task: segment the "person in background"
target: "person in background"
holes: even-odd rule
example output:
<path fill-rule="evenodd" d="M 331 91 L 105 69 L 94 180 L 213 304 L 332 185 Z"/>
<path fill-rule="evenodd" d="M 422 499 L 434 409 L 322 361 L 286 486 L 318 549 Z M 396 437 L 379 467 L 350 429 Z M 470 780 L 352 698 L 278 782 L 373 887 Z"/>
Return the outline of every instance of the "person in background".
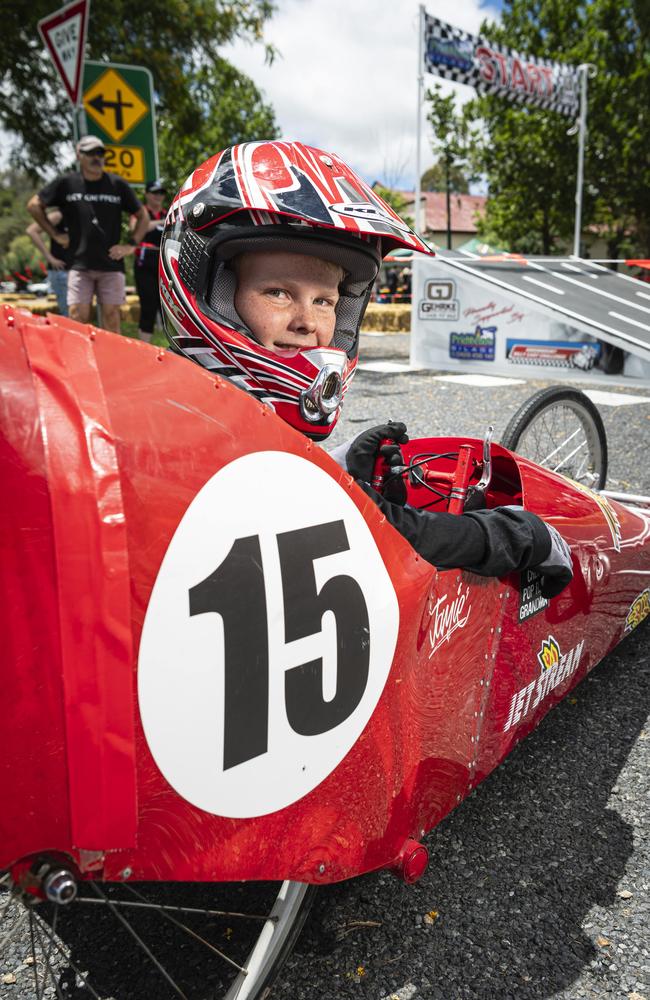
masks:
<path fill-rule="evenodd" d="M 165 211 L 162 206 L 166 191 L 161 179 L 146 183 L 145 194 L 145 206 L 148 212 L 150 221 L 141 242 L 134 248 L 134 277 L 140 304 L 140 317 L 138 334 L 141 340 L 151 342 L 154 326 L 160 307 L 158 280 L 158 271 L 160 251 L 160 244 L 165 222 Z M 137 226 L 137 216 L 132 216 L 130 226 L 133 233 Z"/>
<path fill-rule="evenodd" d="M 47 275 L 50 292 L 56 296 L 59 315 L 68 316 L 67 297 L 67 290 L 68 274 L 66 265 L 67 261 L 67 253 L 61 244 L 54 239 L 50 239 L 50 248 L 48 249 L 43 239 L 43 230 L 36 222 L 32 222 L 26 229 L 26 233 L 47 262 Z M 68 235 L 60 212 L 57 208 L 46 211 L 48 219 L 58 233 L 64 236 Z"/>
<path fill-rule="evenodd" d="M 118 176 L 104 171 L 105 148 L 101 139 L 87 134 L 77 144 L 76 148 L 80 169 L 55 179 L 30 199 L 26 207 L 39 226 L 68 252 L 68 304 L 70 317 L 82 323 L 88 323 L 94 295 L 101 310 L 101 325 L 108 330 L 120 333 L 120 309 L 125 300 L 124 257 L 133 253 L 133 245 L 139 243 L 147 229 L 149 220 L 146 208 L 139 202 L 128 183 Z M 137 216 L 137 224 L 128 243 L 120 243 L 122 212 Z M 46 209 L 55 205 L 60 211 L 68 233 L 58 233 L 46 214 Z"/>

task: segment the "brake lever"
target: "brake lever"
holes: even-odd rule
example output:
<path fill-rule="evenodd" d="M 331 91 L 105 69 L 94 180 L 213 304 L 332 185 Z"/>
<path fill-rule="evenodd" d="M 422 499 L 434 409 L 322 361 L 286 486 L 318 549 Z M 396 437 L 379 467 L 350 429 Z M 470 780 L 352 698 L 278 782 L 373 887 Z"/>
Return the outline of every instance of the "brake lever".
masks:
<path fill-rule="evenodd" d="M 490 483 L 492 471 L 491 450 L 491 446 L 494 429 L 493 425 L 488 425 L 483 443 L 483 457 L 482 472 L 480 480 L 473 488 L 474 491 L 478 491 L 485 493 Z"/>

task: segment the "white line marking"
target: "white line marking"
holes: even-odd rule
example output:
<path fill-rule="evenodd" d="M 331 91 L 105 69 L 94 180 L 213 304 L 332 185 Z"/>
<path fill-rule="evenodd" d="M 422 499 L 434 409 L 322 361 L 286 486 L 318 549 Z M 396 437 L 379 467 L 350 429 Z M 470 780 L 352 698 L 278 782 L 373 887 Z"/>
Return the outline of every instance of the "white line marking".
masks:
<path fill-rule="evenodd" d="M 535 284 L 552 292 L 559 295 L 563 295 L 566 293 L 564 291 L 548 284 L 528 276 L 523 276 L 522 280 Z"/>
<path fill-rule="evenodd" d="M 612 316 L 613 318 L 621 320 L 627 323 L 631 324 L 644 330 L 650 332 L 650 325 L 639 322 L 621 314 L 612 311 L 608 311 L 608 315 Z"/>
<path fill-rule="evenodd" d="M 603 390 L 583 390 L 588 397 L 597 405 L 610 406 L 621 406 L 650 403 L 650 397 L 638 396 L 625 393 L 620 393 Z"/>
<path fill-rule="evenodd" d="M 650 295 L 647 294 L 643 292 L 638 291 L 637 290 L 636 295 L 645 299 L 649 299 L 650 301 Z"/>
<path fill-rule="evenodd" d="M 586 273 L 580 268 L 568 263 L 562 262 L 562 267 L 575 272 L 582 274 Z"/>
<path fill-rule="evenodd" d="M 471 373 L 460 375 L 442 375 L 434 376 L 435 380 L 480 387 L 489 387 L 525 384 L 526 380 L 504 377 L 488 375 L 472 374 Z"/>

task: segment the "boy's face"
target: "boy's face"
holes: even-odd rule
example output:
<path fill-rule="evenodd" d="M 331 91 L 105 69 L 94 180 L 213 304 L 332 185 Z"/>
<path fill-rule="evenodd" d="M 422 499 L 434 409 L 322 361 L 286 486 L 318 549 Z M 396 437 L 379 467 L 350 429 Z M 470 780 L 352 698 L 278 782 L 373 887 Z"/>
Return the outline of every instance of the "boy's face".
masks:
<path fill-rule="evenodd" d="M 342 268 L 327 261 L 305 255 L 274 251 L 242 253 L 234 262 L 237 276 L 237 288 L 234 300 L 236 311 L 261 344 L 269 350 L 276 352 L 308 347 L 326 347 L 332 342 L 336 321 L 335 308 L 339 298 L 338 286 L 344 276 Z"/>

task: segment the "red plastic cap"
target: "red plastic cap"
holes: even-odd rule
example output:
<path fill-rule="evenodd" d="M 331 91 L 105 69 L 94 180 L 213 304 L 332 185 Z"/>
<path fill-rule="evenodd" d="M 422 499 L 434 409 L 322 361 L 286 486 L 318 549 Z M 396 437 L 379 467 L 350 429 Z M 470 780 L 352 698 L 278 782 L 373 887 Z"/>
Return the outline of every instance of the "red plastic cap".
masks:
<path fill-rule="evenodd" d="M 423 875 L 428 867 L 429 857 L 427 848 L 413 838 L 409 838 L 405 842 L 395 862 L 391 865 L 390 870 L 398 877 L 408 884 L 412 884 L 418 881 Z"/>

